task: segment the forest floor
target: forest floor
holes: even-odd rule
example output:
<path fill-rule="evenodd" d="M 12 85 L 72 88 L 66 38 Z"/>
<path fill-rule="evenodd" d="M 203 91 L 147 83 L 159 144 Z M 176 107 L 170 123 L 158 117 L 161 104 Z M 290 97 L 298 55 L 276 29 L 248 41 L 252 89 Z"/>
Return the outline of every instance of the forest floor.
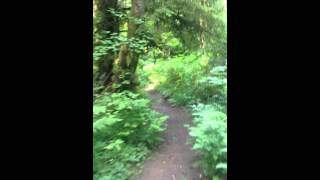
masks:
<path fill-rule="evenodd" d="M 137 180 L 204 180 L 203 175 L 199 169 L 193 167 L 193 164 L 199 157 L 195 152 L 191 150 L 191 146 L 186 143 L 189 136 L 188 131 L 184 125 L 193 123 L 192 122 L 191 114 L 190 116 L 185 109 L 181 107 L 174 107 L 169 104 L 158 92 L 152 90 L 148 92 L 152 102 L 153 109 L 170 117 L 167 122 L 167 127 L 166 131 L 162 135 L 164 142 L 153 153 L 151 157 L 145 163 L 143 168 L 142 173 Z"/>

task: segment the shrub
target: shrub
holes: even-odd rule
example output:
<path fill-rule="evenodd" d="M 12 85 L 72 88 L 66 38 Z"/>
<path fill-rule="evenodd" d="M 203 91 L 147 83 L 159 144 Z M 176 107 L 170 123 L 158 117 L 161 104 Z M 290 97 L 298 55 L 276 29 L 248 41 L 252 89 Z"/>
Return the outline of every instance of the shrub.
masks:
<path fill-rule="evenodd" d="M 194 125 L 193 127 L 189 127 L 190 133 L 189 131 L 190 136 L 194 138 L 195 142 L 193 146 L 193 149 L 199 152 L 203 156 L 201 160 L 195 164 L 198 165 L 203 169 L 206 175 L 212 177 L 218 175 L 226 175 L 227 169 L 227 115 L 224 113 L 218 110 L 218 107 L 213 105 L 205 105 L 201 104 L 193 107 Z"/>
<path fill-rule="evenodd" d="M 155 84 L 156 88 L 164 95 L 170 98 L 169 100 L 174 104 L 179 105 L 192 105 L 200 102 L 205 103 L 212 103 L 210 102 L 218 103 L 223 106 L 226 106 L 227 74 L 227 70 L 226 66 L 217 66 L 210 69 L 209 58 L 203 55 L 198 57 L 196 53 L 192 53 L 190 54 L 177 56 L 168 60 L 159 61 L 153 68 L 147 70 L 147 74 L 149 75 L 150 82 Z"/>
<path fill-rule="evenodd" d="M 212 103 L 216 103 L 223 107 L 224 107 L 223 111 L 226 112 L 227 102 L 227 67 L 226 65 L 224 66 L 217 66 L 212 68 L 209 75 L 204 77 L 200 80 L 199 87 L 204 87 L 206 88 L 208 93 L 207 102 Z M 200 93 L 205 93 L 202 91 L 200 91 Z"/>
<path fill-rule="evenodd" d="M 139 94 L 134 93 L 127 91 L 119 93 L 106 94 L 97 98 L 94 103 L 93 110 L 93 122 L 94 144 L 94 169 L 95 179 L 125 179 L 133 174 L 130 170 L 139 164 L 139 162 L 143 161 L 151 148 L 158 142 L 160 141 L 159 134 L 161 132 L 165 129 L 164 124 L 167 118 L 154 111 L 150 107 L 150 101 L 144 98 Z"/>
<path fill-rule="evenodd" d="M 156 84 L 156 88 L 165 96 L 170 97 L 170 101 L 174 104 L 179 105 L 184 105 L 195 102 L 199 98 L 194 96 L 195 87 L 197 83 L 197 80 L 203 77 L 205 64 L 201 64 L 201 60 L 199 58 L 196 54 L 193 53 L 188 55 L 183 55 L 177 56 L 168 60 L 159 61 L 152 70 L 150 77 L 150 80 Z"/>

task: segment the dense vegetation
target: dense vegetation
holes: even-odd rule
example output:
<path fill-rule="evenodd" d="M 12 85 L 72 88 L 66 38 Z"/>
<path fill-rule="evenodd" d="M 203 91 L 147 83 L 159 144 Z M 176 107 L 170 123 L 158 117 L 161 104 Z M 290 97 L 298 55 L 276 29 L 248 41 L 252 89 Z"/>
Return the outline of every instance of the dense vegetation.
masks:
<path fill-rule="evenodd" d="M 137 174 L 140 167 L 153 149 L 161 140 L 159 134 L 165 130 L 165 124 L 167 117 L 152 110 L 148 96 L 144 93 L 144 89 L 155 89 L 165 96 L 173 105 L 188 107 L 193 116 L 193 125 L 187 127 L 192 138 L 193 149 L 201 154 L 203 158 L 194 164 L 200 166 L 208 177 L 214 177 L 225 178 L 227 170 L 227 56 L 226 9 L 224 0 L 94 0 L 94 8 L 93 41 L 94 48 L 93 61 L 93 72 L 94 87 L 93 92 L 94 104 L 93 108 L 94 158 L 94 179 L 101 180 L 121 180 Z"/>
<path fill-rule="evenodd" d="M 133 174 L 129 170 L 144 160 L 154 144 L 159 141 L 158 133 L 164 130 L 163 122 L 166 120 L 166 117 L 161 115 L 150 109 L 149 105 L 150 101 L 138 94 L 127 91 L 125 91 L 118 93 L 104 94 L 96 99 L 93 108 L 94 117 L 93 121 L 94 143 L 94 178 L 103 179 L 124 179 Z"/>

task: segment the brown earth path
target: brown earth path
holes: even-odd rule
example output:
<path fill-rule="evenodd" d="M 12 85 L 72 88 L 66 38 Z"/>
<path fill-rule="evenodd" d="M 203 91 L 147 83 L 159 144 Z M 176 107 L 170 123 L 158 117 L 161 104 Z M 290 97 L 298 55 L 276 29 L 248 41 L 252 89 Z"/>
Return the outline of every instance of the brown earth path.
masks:
<path fill-rule="evenodd" d="M 163 137 L 164 141 L 148 160 L 145 162 L 142 173 L 138 178 L 138 180 L 203 180 L 205 179 L 202 174 L 200 170 L 193 167 L 192 165 L 198 157 L 196 153 L 191 150 L 191 146 L 186 144 L 186 142 L 189 136 L 187 129 L 183 126 L 186 124 L 191 124 L 192 120 L 191 116 L 186 112 L 186 110 L 180 107 L 172 107 L 159 93 L 154 91 L 149 91 L 149 95 L 152 100 L 153 104 L 153 108 L 157 111 L 170 117 L 167 122 L 167 130 L 163 133 Z"/>

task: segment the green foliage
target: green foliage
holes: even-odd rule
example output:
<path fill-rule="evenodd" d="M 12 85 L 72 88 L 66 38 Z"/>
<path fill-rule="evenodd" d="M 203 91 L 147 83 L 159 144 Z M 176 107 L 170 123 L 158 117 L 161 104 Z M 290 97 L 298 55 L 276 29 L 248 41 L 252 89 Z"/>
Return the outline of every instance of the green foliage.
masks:
<path fill-rule="evenodd" d="M 185 56 L 181 55 L 171 59 L 159 61 L 151 71 L 150 79 L 156 86 L 159 91 L 166 96 L 171 98 L 172 103 L 179 105 L 183 105 L 194 102 L 198 97 L 193 96 L 195 90 L 193 87 L 197 84 L 196 80 L 200 78 L 206 65 L 200 63 L 198 56 L 195 54 L 190 54 Z"/>
<path fill-rule="evenodd" d="M 214 102 L 222 105 L 226 105 L 226 94 L 227 90 L 226 77 L 227 72 L 226 66 L 221 66 L 213 67 L 210 72 L 209 57 L 202 55 L 201 56 L 195 53 L 190 53 L 174 57 L 167 60 L 158 60 L 157 64 L 155 64 L 153 68 L 146 69 L 144 75 L 149 77 L 150 81 L 155 84 L 156 88 L 163 94 L 168 97 L 170 97 L 170 101 L 174 104 L 179 105 L 189 105 L 201 102 Z"/>
<path fill-rule="evenodd" d="M 207 4 L 202 4 L 201 1 L 187 0 L 173 0 L 169 1 L 149 0 L 145 2 L 147 21 L 152 21 L 152 25 L 150 29 L 154 28 L 158 32 L 173 32 L 176 37 L 180 39 L 184 46 L 190 49 L 199 49 L 201 41 L 199 37 L 201 34 L 205 36 L 205 43 L 207 44 L 206 48 L 211 51 L 215 52 L 221 51 L 226 52 L 226 15 L 223 5 L 223 0 L 209 0 Z M 204 22 L 203 25 L 200 25 L 200 19 Z M 224 54 L 226 57 L 226 53 L 222 53 Z"/>
<path fill-rule="evenodd" d="M 136 72 L 138 76 L 140 85 L 142 88 L 146 86 L 150 83 L 149 76 L 150 76 L 150 72 L 145 70 L 145 66 L 146 67 L 152 63 L 149 61 L 145 61 L 147 60 L 140 59 L 139 64 L 138 62 L 138 67 Z"/>
<path fill-rule="evenodd" d="M 114 16 L 119 18 L 120 19 L 124 19 L 128 18 L 128 17 L 127 13 L 126 13 L 122 11 L 117 10 L 113 8 L 109 8 L 108 10 L 107 8 L 107 12 L 109 12 Z"/>
<path fill-rule="evenodd" d="M 94 103 L 93 110 L 93 122 L 94 144 L 94 174 L 97 179 L 102 177 L 105 179 L 126 179 L 127 177 L 132 175 L 132 169 L 145 159 L 149 151 L 156 143 L 160 141 L 159 134 L 161 132 L 165 129 L 164 124 L 167 118 L 150 109 L 150 101 L 144 98 L 139 94 L 134 93 L 127 91 L 119 93 L 106 94 L 97 98 Z"/>
<path fill-rule="evenodd" d="M 138 38 L 132 37 L 134 38 L 128 38 L 124 36 L 117 33 L 111 33 L 108 31 L 104 31 L 103 34 L 95 34 L 95 38 L 94 39 L 96 43 L 95 43 L 93 55 L 95 61 L 99 60 L 104 56 L 111 53 L 112 54 L 119 52 L 120 48 L 120 46 L 124 44 L 128 44 L 129 50 L 132 52 L 138 53 L 143 53 L 148 43 L 148 38 L 146 35 L 142 35 L 142 38 Z"/>
<path fill-rule="evenodd" d="M 166 118 L 160 116 L 157 112 L 150 110 L 150 100 L 143 98 L 138 94 L 127 91 L 119 93 L 113 93 L 108 95 L 102 96 L 96 100 L 94 106 L 93 111 L 94 117 L 93 128 L 94 134 L 98 137 L 110 137 L 110 140 L 121 138 L 124 142 L 131 143 L 144 142 L 151 146 L 155 142 L 157 141 L 157 134 L 165 129 L 162 126 Z"/>
<path fill-rule="evenodd" d="M 193 146 L 193 149 L 201 153 L 203 159 L 196 163 L 204 170 L 206 175 L 212 177 L 216 175 L 226 175 L 227 169 L 227 115 L 224 113 L 218 110 L 217 106 L 211 105 L 205 105 L 201 104 L 193 107 L 194 127 L 189 127 L 190 132 L 190 136 L 194 138 L 195 142 Z"/>
<path fill-rule="evenodd" d="M 216 103 L 223 107 L 224 107 L 224 112 L 226 112 L 227 100 L 227 67 L 226 65 L 224 66 L 217 66 L 212 68 L 208 76 L 203 77 L 199 82 L 199 86 L 202 87 L 206 87 L 211 91 L 209 91 L 212 96 L 208 97 L 208 101 L 212 103 Z"/>
<path fill-rule="evenodd" d="M 157 39 L 153 39 L 158 42 L 157 43 L 156 47 L 151 50 L 150 51 L 150 56 L 152 56 L 152 58 L 168 58 L 174 56 L 176 56 L 185 52 L 185 48 L 182 43 L 178 38 L 176 38 L 172 32 L 168 32 L 160 34 L 159 34 L 155 37 L 152 38 L 159 38 Z"/>
<path fill-rule="evenodd" d="M 95 155 L 94 162 L 94 180 L 102 180 L 100 179 L 112 180 L 117 179 L 122 180 L 126 180 L 127 178 L 136 174 L 135 171 L 141 164 L 146 158 L 149 155 L 150 151 L 146 146 L 142 144 L 136 145 L 128 145 L 122 146 L 122 148 L 118 150 L 104 150 L 98 151 L 98 148 L 94 149 L 94 157 Z"/>

